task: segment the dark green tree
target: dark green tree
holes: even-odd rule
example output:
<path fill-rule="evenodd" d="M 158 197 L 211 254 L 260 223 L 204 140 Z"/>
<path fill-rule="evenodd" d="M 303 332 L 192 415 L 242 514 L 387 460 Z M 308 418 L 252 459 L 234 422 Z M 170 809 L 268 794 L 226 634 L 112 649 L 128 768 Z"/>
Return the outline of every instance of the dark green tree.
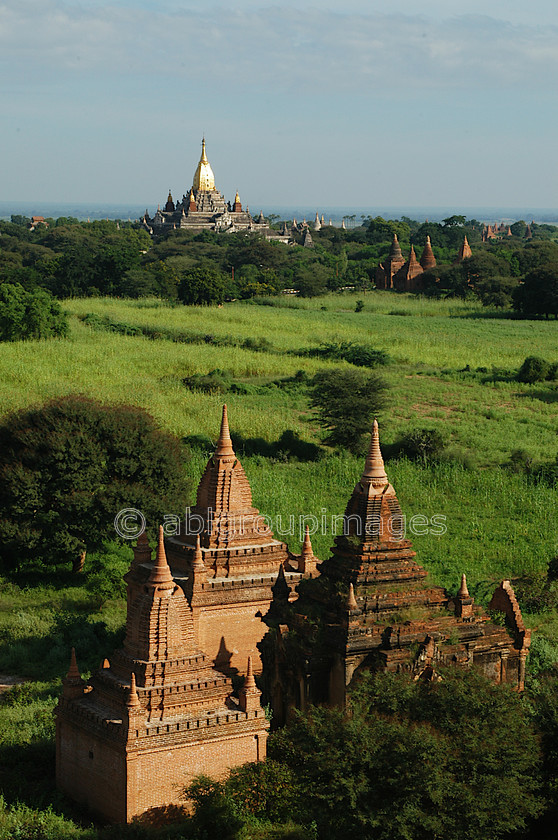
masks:
<path fill-rule="evenodd" d="M 177 439 L 159 429 L 151 416 L 141 409 L 127 405 L 107 406 L 81 396 L 70 396 L 55 400 L 38 409 L 20 411 L 7 417 L 0 429 L 0 557 L 5 568 L 12 569 L 32 564 L 64 565 L 70 563 L 78 571 L 87 550 L 97 548 L 108 539 L 116 537 L 114 521 L 117 513 L 123 508 L 136 508 L 143 513 L 152 532 L 165 513 L 180 513 L 189 487 L 184 475 L 182 449 Z"/>
<path fill-rule="evenodd" d="M 225 297 L 226 279 L 222 273 L 212 268 L 206 267 L 198 267 L 183 273 L 178 290 L 178 297 L 185 305 L 206 305 L 222 303 Z"/>
<path fill-rule="evenodd" d="M 298 714 L 289 725 L 272 736 L 268 752 L 273 759 L 287 765 L 296 778 L 299 798 L 291 813 L 299 822 L 317 821 L 319 836 L 325 840 L 356 836 L 368 840 L 433 840 L 451 837 L 455 840 L 496 840 L 526 828 L 529 819 L 539 814 L 543 805 L 537 795 L 540 754 L 536 735 L 521 697 L 504 686 L 493 684 L 473 670 L 453 670 L 444 672 L 442 681 L 411 681 L 405 676 L 366 673 L 353 692 L 348 715 L 332 709 L 311 709 L 306 716 Z"/>
<path fill-rule="evenodd" d="M 56 300 L 45 289 L 26 290 L 19 284 L 1 283 L 0 288 L 0 341 L 10 341 L 66 337 L 68 330 L 67 317 Z"/>
<path fill-rule="evenodd" d="M 529 272 L 525 277 L 523 284 L 516 289 L 513 298 L 514 308 L 525 315 L 544 315 L 547 319 L 551 314 L 558 318 L 558 262 L 545 268 L 539 268 Z"/>
<path fill-rule="evenodd" d="M 387 384 L 380 376 L 372 372 L 339 368 L 319 370 L 310 382 L 310 404 L 315 410 L 317 419 L 329 432 L 326 442 L 334 446 L 340 446 L 355 452 L 361 452 L 366 434 L 370 432 L 374 416 L 385 407 Z"/>

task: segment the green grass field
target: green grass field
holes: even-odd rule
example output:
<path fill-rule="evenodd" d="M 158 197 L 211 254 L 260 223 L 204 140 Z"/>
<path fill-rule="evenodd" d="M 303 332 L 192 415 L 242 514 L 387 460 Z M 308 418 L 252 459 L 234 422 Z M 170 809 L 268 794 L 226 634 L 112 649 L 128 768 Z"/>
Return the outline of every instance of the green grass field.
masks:
<path fill-rule="evenodd" d="M 537 355 L 558 362 L 558 325 L 554 322 L 488 318 L 477 304 L 430 300 L 379 292 L 302 300 L 278 297 L 266 305 L 231 303 L 220 308 L 172 307 L 156 301 L 74 300 L 63 304 L 70 314 L 71 332 L 69 340 L 0 344 L 0 414 L 78 391 L 106 402 L 128 402 L 148 409 L 162 426 L 180 436 L 217 437 L 222 404 L 226 399 L 233 434 L 274 442 L 289 428 L 309 442 L 320 443 L 322 432 L 309 409 L 304 390 L 269 386 L 248 394 L 206 394 L 186 389 L 183 378 L 219 368 L 243 384 L 263 386 L 303 370 L 310 374 L 336 363 L 294 354 L 322 342 L 349 341 L 388 352 L 393 362 L 379 370 L 390 384 L 390 405 L 379 418 L 382 442 L 391 444 L 415 426 L 441 429 L 454 458 L 433 467 L 395 459 L 386 466 L 408 520 L 416 514 L 445 516 L 446 534 L 409 535 L 433 582 L 455 590 L 464 571 L 474 596 L 484 604 L 498 579 L 541 573 L 558 551 L 558 493 L 504 467 L 514 450 L 523 449 L 539 462 L 555 461 L 558 450 L 558 391 L 555 383 L 521 384 L 512 378 L 526 356 Z M 46 582 L 28 578 L 0 581 L 0 674 L 16 674 L 31 680 L 10 703 L 0 702 L 0 783 L 6 800 L 0 808 L 0 837 L 95 836 L 88 829 L 78 830 L 69 820 L 84 817 L 55 794 L 53 782 L 52 712 L 72 643 L 86 674 L 118 641 L 124 616 L 124 602 L 117 600 L 100 605 L 78 580 L 62 577 Z M 340 516 L 362 468 L 362 458 L 333 452 L 314 463 L 239 453 L 259 508 L 286 528 L 289 518 L 309 515 Z M 227 344 L 176 342 L 97 330 L 83 324 L 79 318 L 91 313 L 141 328 L 212 335 Z M 558 612 L 525 615 L 527 624 L 538 629 L 550 658 L 558 651 Z M 194 489 L 208 456 L 195 448 L 186 466 Z M 312 537 L 316 554 L 324 560 L 333 539 L 329 531 Z M 248 338 L 266 339 L 271 345 L 258 351 L 236 346 Z M 283 537 L 295 551 L 299 543 L 299 533 Z M 366 302 L 362 313 L 353 312 L 359 296 Z M 50 806 L 68 818 L 63 820 L 45 810 Z"/>

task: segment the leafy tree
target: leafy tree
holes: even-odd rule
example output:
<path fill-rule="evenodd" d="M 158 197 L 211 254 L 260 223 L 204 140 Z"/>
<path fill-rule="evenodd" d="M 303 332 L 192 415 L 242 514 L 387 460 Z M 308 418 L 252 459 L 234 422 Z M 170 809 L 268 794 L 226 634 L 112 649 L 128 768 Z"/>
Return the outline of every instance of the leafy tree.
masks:
<path fill-rule="evenodd" d="M 529 272 L 525 277 L 523 285 L 517 288 L 513 297 L 514 308 L 526 315 L 545 315 L 546 319 L 550 315 L 558 316 L 558 262 L 545 268 L 539 268 Z"/>
<path fill-rule="evenodd" d="M 19 284 L 1 283 L 0 288 L 0 341 L 9 341 L 66 337 L 68 330 L 67 317 L 58 304 L 46 290 L 40 289 L 29 291 Z"/>
<path fill-rule="evenodd" d="M 222 273 L 211 268 L 205 267 L 199 267 L 186 272 L 182 275 L 178 291 L 178 297 L 186 305 L 201 305 L 219 304 L 223 302 L 225 296 L 226 280 Z"/>
<path fill-rule="evenodd" d="M 350 370 L 339 368 L 318 371 L 310 383 L 310 404 L 315 410 L 318 420 L 329 432 L 325 442 L 335 446 L 341 446 L 355 452 L 361 451 L 365 435 L 369 434 L 374 416 L 385 407 L 387 384 L 379 375 L 363 370 Z"/>
<path fill-rule="evenodd" d="M 525 828 L 529 819 L 539 814 L 543 805 L 537 794 L 540 755 L 537 738 L 521 698 L 505 686 L 494 685 L 472 669 L 463 672 L 453 669 L 444 672 L 442 681 L 412 681 L 404 676 L 366 673 L 353 691 L 348 716 L 337 710 L 314 708 L 305 716 L 300 714 L 284 729 L 271 736 L 268 755 L 288 766 L 297 781 L 298 801 L 292 809 L 293 817 L 301 822 L 317 821 L 319 834 L 325 840 L 356 836 L 369 840 L 428 840 L 451 837 L 457 840 L 495 840 Z"/>
<path fill-rule="evenodd" d="M 136 508 L 143 513 L 149 527 L 154 528 L 166 513 L 174 513 L 182 508 L 188 487 L 184 476 L 180 444 L 173 436 L 159 430 L 153 418 L 142 409 L 124 405 L 107 406 L 81 396 L 71 396 L 54 400 L 40 408 L 17 412 L 6 418 L 0 429 L 0 557 L 5 567 L 11 569 L 34 563 L 52 565 L 71 563 L 75 571 L 81 567 L 87 550 L 99 547 L 108 537 L 114 536 L 114 516 L 123 508 Z"/>

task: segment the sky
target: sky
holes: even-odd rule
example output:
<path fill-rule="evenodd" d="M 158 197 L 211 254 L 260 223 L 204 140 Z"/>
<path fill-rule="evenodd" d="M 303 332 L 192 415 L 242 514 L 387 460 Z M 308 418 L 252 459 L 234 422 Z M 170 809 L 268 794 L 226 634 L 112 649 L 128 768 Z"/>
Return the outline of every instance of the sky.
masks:
<path fill-rule="evenodd" d="M 190 188 L 203 134 L 218 189 L 231 199 L 236 189 L 252 210 L 275 205 L 342 206 L 558 207 L 558 5 L 555 0 L 422 0 L 279 1 L 251 0 L 110 0 L 0 0 L 0 111 L 2 118 L 0 201 L 130 203 L 152 208 L 165 201 L 169 187 L 179 197 Z"/>

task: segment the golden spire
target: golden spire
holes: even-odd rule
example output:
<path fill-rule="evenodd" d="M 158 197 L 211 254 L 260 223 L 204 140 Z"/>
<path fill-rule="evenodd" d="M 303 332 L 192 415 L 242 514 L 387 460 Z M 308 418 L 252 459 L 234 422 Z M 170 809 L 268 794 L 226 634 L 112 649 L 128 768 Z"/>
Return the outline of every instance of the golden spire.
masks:
<path fill-rule="evenodd" d="M 205 137 L 202 140 L 202 153 L 194 175 L 193 188 L 196 191 L 209 192 L 215 190 L 215 182 L 214 175 L 208 160 L 205 147 Z"/>
<path fill-rule="evenodd" d="M 374 419 L 372 435 L 369 449 L 365 464 L 362 480 L 370 479 L 370 483 L 377 488 L 389 484 L 379 443 L 379 430 L 377 420 Z"/>
<path fill-rule="evenodd" d="M 159 537 L 155 562 L 152 568 L 148 581 L 149 583 L 161 586 L 166 586 L 166 588 L 174 587 L 174 582 L 167 561 L 164 544 L 164 534 L 163 527 L 159 525 Z"/>
<path fill-rule="evenodd" d="M 240 200 L 238 191 L 236 191 L 234 202 L 235 204 L 240 203 Z"/>
<path fill-rule="evenodd" d="M 233 448 L 229 430 L 227 410 L 227 406 L 223 404 L 223 409 L 220 434 L 215 453 L 215 456 L 236 456 Z"/>

